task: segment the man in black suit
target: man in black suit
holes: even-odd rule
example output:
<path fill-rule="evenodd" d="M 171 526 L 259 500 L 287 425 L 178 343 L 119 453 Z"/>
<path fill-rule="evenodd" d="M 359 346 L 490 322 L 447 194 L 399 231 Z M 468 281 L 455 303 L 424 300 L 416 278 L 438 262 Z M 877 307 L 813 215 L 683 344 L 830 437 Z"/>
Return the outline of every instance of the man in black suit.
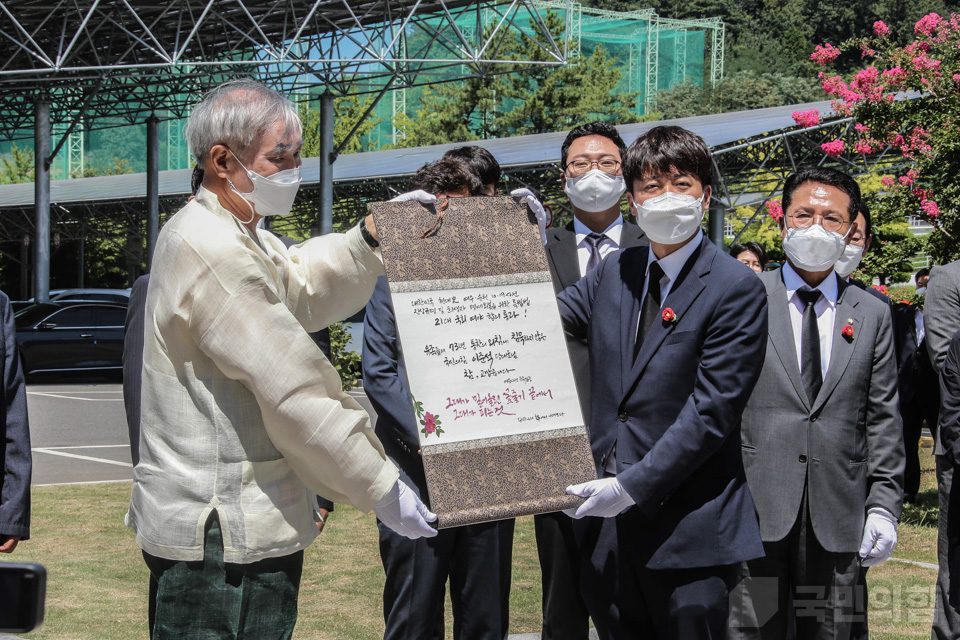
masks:
<path fill-rule="evenodd" d="M 0 326 L 2 330 L 3 364 L 2 396 L 3 410 L 0 414 L 0 553 L 12 553 L 20 541 L 30 539 L 30 489 L 32 461 L 25 384 L 17 346 L 13 310 L 7 295 L 0 291 Z"/>
<path fill-rule="evenodd" d="M 378 521 L 380 550 L 385 576 L 383 602 L 386 640 L 427 640 L 444 638 L 443 605 L 445 585 L 449 577 L 455 639 L 468 640 L 504 640 L 508 631 L 512 549 L 514 523 L 512 519 L 440 530 L 436 537 L 414 541 L 399 535 Z M 402 480 L 428 505 L 429 500 L 420 448 L 419 425 L 413 408 L 401 346 L 398 339 L 394 310 L 386 278 L 381 275 L 366 310 L 363 340 L 363 386 L 377 415 L 375 431 L 389 458 L 398 466 Z M 412 182 L 412 188 L 429 197 L 454 197 L 479 195 L 483 183 L 462 160 L 445 159 L 421 167 Z"/>
<path fill-rule="evenodd" d="M 678 127 L 660 127 L 641 135 L 627 151 L 623 171 L 630 203 L 651 246 L 626 249 L 613 255 L 558 297 L 564 327 L 571 337 L 588 339 L 591 369 L 591 443 L 599 479 L 566 488 L 568 493 L 587 499 L 572 515 L 615 519 L 616 541 L 602 539 L 584 553 L 617 559 L 605 567 L 609 573 L 587 576 L 595 589 L 611 577 L 618 580 L 618 618 L 590 610 L 602 638 L 725 638 L 729 598 L 737 578 L 739 562 L 762 555 L 760 533 L 740 454 L 740 415 L 758 378 L 766 347 L 767 317 L 762 284 L 752 270 L 720 250 L 705 237 L 700 227 L 710 201 L 713 166 L 708 148 L 699 136 Z"/>
<path fill-rule="evenodd" d="M 609 595 L 593 591 L 580 595 L 581 562 L 590 562 L 590 557 L 581 555 L 577 538 L 598 537 L 606 520 L 589 518 L 577 523 L 561 511 L 534 516 L 535 530 L 542 576 L 542 607 L 543 611 L 542 638 L 546 640 L 587 640 L 589 630 L 588 609 L 584 598 L 613 603 Z M 648 244 L 640 227 L 624 221 L 621 211 L 622 194 L 626 187 L 620 182 L 618 198 L 611 202 L 593 202 L 574 187 L 568 193 L 575 218 L 566 227 L 549 229 L 545 246 L 549 265 L 557 293 L 574 284 L 605 257 L 617 249 Z M 615 176 L 622 175 L 621 162 L 627 148 L 615 127 L 600 121 L 579 126 L 569 132 L 561 148 L 562 183 L 566 192 L 568 182 L 581 177 L 574 165 L 578 162 L 589 171 L 604 170 L 592 163 L 609 162 Z M 570 339 L 568 349 L 584 417 L 589 429 L 590 407 L 590 382 L 589 357 L 586 339 Z M 613 536 L 612 523 L 607 523 Z"/>

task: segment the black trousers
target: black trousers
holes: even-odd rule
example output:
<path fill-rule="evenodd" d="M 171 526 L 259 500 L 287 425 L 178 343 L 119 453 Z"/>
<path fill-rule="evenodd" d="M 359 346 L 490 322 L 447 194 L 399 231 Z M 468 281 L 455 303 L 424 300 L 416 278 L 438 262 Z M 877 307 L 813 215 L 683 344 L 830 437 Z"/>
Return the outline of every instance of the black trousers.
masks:
<path fill-rule="evenodd" d="M 459 640 L 502 640 L 507 637 L 509 620 L 509 597 L 512 567 L 513 519 L 441 530 L 436 537 L 411 540 L 397 534 L 378 521 L 381 557 L 385 573 L 383 608 L 385 623 L 385 640 L 426 640 L 443 637 L 443 608 L 445 585 L 449 578 L 453 619 L 454 639 Z"/>
<path fill-rule="evenodd" d="M 586 604 L 580 592 L 581 572 L 581 555 L 574 531 L 575 521 L 561 512 L 535 515 L 534 522 L 537 547 L 542 577 L 542 640 L 587 640 L 589 632 L 589 616 Z"/>

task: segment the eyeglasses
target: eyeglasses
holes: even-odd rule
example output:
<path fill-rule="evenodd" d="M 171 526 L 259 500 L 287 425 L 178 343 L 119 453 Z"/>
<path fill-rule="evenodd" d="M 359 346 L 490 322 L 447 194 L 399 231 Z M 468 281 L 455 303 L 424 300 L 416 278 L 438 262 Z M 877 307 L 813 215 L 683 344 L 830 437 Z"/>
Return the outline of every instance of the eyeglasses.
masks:
<path fill-rule="evenodd" d="M 617 174 L 622 162 L 608 158 L 598 161 L 590 161 L 583 159 L 574 160 L 566 164 L 564 169 L 569 172 L 574 176 L 580 176 L 590 171 L 593 166 L 595 166 L 606 173 L 611 174 Z"/>
<path fill-rule="evenodd" d="M 762 267 L 758 260 L 752 259 L 742 258 L 738 260 L 753 270 L 758 273 L 762 272 Z"/>
<path fill-rule="evenodd" d="M 793 220 L 794 226 L 800 228 L 809 227 L 814 224 L 817 218 L 820 218 L 820 224 L 827 230 L 833 232 L 839 232 L 845 226 L 852 222 L 845 219 L 839 214 L 828 214 L 825 216 L 816 215 L 806 212 L 800 212 L 793 214 L 788 214 L 787 217 Z"/>
<path fill-rule="evenodd" d="M 851 244 L 858 246 L 864 246 L 865 242 L 865 235 L 858 234 L 851 237 Z"/>

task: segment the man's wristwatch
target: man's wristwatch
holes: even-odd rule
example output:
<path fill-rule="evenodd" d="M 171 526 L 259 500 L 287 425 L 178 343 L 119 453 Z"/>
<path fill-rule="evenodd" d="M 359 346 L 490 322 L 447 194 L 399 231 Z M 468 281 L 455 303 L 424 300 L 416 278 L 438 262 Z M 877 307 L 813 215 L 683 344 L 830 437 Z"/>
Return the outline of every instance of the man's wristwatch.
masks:
<path fill-rule="evenodd" d="M 372 249 L 378 248 L 380 243 L 374 238 L 367 228 L 365 222 L 365 217 L 361 219 L 359 226 L 360 232 L 363 239 Z"/>

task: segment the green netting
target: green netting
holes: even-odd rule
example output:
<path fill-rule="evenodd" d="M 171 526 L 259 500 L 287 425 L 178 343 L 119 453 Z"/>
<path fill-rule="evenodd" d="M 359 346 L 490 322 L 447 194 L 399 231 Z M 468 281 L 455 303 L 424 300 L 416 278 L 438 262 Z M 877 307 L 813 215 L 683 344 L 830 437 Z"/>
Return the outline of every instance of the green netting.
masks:
<path fill-rule="evenodd" d="M 680 83 L 689 82 L 702 86 L 705 80 L 706 32 L 699 21 L 661 20 L 651 9 L 621 13 L 584 9 L 577 3 L 573 3 L 568 25 L 573 31 L 573 57 L 589 57 L 598 46 L 603 46 L 608 57 L 614 59 L 622 75 L 617 91 L 638 94 L 634 109 L 638 117 L 643 115 L 656 92 L 669 89 Z M 415 115 L 425 88 L 419 87 L 388 93 L 375 110 L 380 122 L 364 141 L 364 146 L 373 149 L 396 143 L 392 118 L 397 112 Z M 514 24 L 529 35 L 535 32 L 530 27 L 531 11 L 517 11 Z M 478 29 L 476 23 L 458 22 L 458 27 L 469 37 Z M 489 11 L 489 20 L 499 19 L 499 15 Z M 510 109 L 504 100 L 497 108 Z M 541 7 L 541 18 L 548 9 Z M 461 67 L 460 71 L 466 75 L 467 70 Z"/>

